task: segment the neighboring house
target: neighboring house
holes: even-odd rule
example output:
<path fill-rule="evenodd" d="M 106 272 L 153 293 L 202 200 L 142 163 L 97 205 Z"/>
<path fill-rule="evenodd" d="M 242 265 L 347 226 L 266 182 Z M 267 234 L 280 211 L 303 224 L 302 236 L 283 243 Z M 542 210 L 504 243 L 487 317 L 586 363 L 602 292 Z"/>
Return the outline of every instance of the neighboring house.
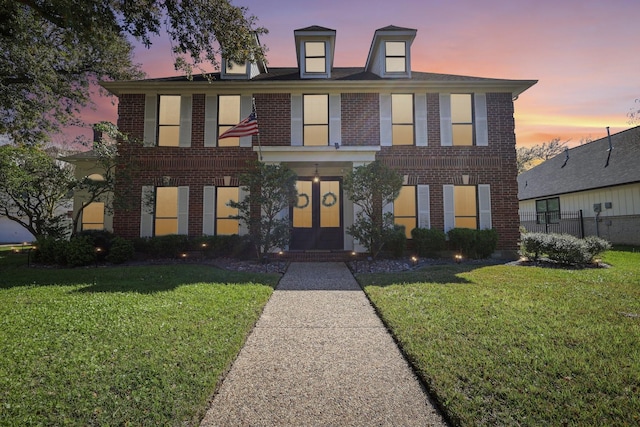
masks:
<path fill-rule="evenodd" d="M 640 245 L 640 137 L 640 126 L 613 135 L 609 138 L 603 138 L 571 149 L 523 173 L 518 177 L 520 208 L 521 215 L 529 214 L 531 219 L 521 225 L 531 231 L 536 231 L 547 224 L 560 224 L 568 213 L 582 211 L 584 235 L 596 235 L 617 244 Z"/>
<path fill-rule="evenodd" d="M 21 243 L 28 242 L 32 242 L 36 239 L 29 231 L 16 222 L 9 219 L 5 217 L 0 216 L 0 244 Z"/>
<path fill-rule="evenodd" d="M 117 188 L 134 196 L 129 209 L 116 209 L 113 218 L 114 233 L 128 238 L 166 234 L 203 235 L 246 233 L 243 225 L 228 217 L 235 212 L 226 206 L 227 200 L 243 198 L 238 177 L 255 158 L 271 164 L 286 164 L 298 174 L 299 205 L 282 214 L 292 219 L 292 238 L 288 250 L 364 250 L 346 231 L 353 222 L 359 208 L 344 196 L 342 180 L 351 169 L 379 159 L 404 176 L 404 185 L 397 201 L 387 208 L 409 232 L 416 226 L 446 230 L 456 227 L 495 228 L 499 235 L 498 249 L 510 253 L 516 250 L 519 234 L 514 125 L 514 100 L 537 81 L 482 78 L 412 71 L 412 45 L 417 30 L 392 26 L 376 29 L 364 67 L 333 67 L 336 31 L 316 26 L 294 30 L 297 68 L 268 68 L 262 63 L 235 64 L 223 59 L 222 69 L 211 82 L 199 76 L 101 83 L 104 87 L 119 98 L 119 129 L 143 144 L 121 144 L 119 154 L 133 161 L 131 178 L 118 180 Z M 250 114 L 254 102 L 261 135 L 217 140 L 219 135 Z"/>

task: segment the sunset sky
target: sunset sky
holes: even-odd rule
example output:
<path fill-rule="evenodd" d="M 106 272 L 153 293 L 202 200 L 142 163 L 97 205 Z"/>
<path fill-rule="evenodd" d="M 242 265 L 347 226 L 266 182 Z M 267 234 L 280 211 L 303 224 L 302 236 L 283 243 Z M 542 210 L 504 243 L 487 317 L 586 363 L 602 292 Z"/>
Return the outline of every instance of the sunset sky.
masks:
<path fill-rule="evenodd" d="M 632 107 L 640 108 L 636 99 L 640 97 L 640 0 L 404 0 L 328 0 L 320 1 L 298 0 L 233 0 L 234 5 L 246 7 L 270 33 L 260 38 L 268 46 L 267 58 L 271 67 L 296 66 L 293 30 L 314 24 L 337 30 L 335 66 L 364 66 L 374 30 L 389 25 L 418 29 L 412 48 L 412 70 L 419 71 L 498 78 L 540 80 L 537 84 L 522 94 L 515 103 L 517 145 L 540 144 L 556 137 L 570 141 L 569 146 L 578 145 L 583 138 L 597 139 L 606 136 L 607 125 L 613 134 L 630 127 L 627 114 Z M 141 64 L 149 77 L 175 76 L 167 38 L 157 37 L 151 49 L 137 48 L 134 61 Z M 116 121 L 116 109 L 106 100 L 96 99 L 99 109 L 87 114 L 86 119 Z"/>

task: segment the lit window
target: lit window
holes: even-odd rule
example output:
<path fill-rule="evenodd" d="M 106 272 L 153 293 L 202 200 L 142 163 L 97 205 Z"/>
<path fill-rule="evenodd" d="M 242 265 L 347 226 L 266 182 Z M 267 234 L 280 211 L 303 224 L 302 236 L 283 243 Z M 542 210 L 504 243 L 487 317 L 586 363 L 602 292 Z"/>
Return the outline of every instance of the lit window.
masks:
<path fill-rule="evenodd" d="M 237 125 L 240 121 L 240 95 L 219 95 L 218 116 L 218 135 L 220 135 L 229 129 Z M 218 145 L 222 147 L 239 146 L 239 142 L 240 138 L 236 137 L 231 137 L 218 140 Z"/>
<path fill-rule="evenodd" d="M 413 94 L 391 94 L 392 107 L 392 145 L 414 145 L 414 109 Z"/>
<path fill-rule="evenodd" d="M 405 42 L 399 41 L 387 41 L 385 44 L 385 70 L 390 73 L 397 72 L 406 72 L 406 51 Z"/>
<path fill-rule="evenodd" d="M 394 223 L 396 224 L 405 226 L 405 233 L 407 238 L 411 239 L 411 231 L 417 226 L 416 203 L 416 186 L 403 186 L 398 197 L 394 202 L 393 206 L 394 216 Z"/>
<path fill-rule="evenodd" d="M 85 207 L 82 212 L 82 225 L 81 223 L 82 230 L 104 230 L 104 209 L 105 207 L 103 202 L 92 202 Z"/>
<path fill-rule="evenodd" d="M 154 231 L 156 236 L 168 235 L 173 234 L 177 234 L 178 230 L 178 187 L 159 187 L 156 189 L 155 212 L 155 224 Z"/>
<path fill-rule="evenodd" d="M 169 95 L 163 95 L 159 97 L 159 109 L 158 132 L 158 146 L 179 146 L 180 114 L 180 96 Z"/>
<path fill-rule="evenodd" d="M 473 126 L 472 95 L 470 94 L 451 94 L 451 108 L 452 130 L 453 146 L 472 146 L 474 142 Z"/>
<path fill-rule="evenodd" d="M 216 212 L 216 235 L 229 235 L 238 234 L 239 230 L 239 220 L 231 218 L 229 217 L 238 215 L 238 209 L 226 205 L 230 201 L 238 202 L 239 198 L 239 187 L 217 187 Z"/>
<path fill-rule="evenodd" d="M 454 226 L 457 228 L 462 228 L 477 229 L 478 220 L 477 215 L 477 194 L 475 186 L 454 186 L 454 210 L 455 222 Z"/>
<path fill-rule="evenodd" d="M 560 207 L 559 198 L 550 198 L 552 199 L 536 200 L 536 215 L 538 224 L 550 224 L 559 223 L 561 215 L 560 212 Z"/>
<path fill-rule="evenodd" d="M 313 225 L 313 218 L 312 218 L 314 207 L 312 181 L 296 181 L 296 188 L 298 196 L 296 205 L 294 206 L 293 213 L 293 227 L 300 228 L 311 228 Z"/>
<path fill-rule="evenodd" d="M 326 65 L 325 42 L 305 42 L 305 72 L 310 73 L 326 73 Z"/>
<path fill-rule="evenodd" d="M 225 69 L 225 73 L 228 74 L 238 75 L 242 75 L 246 74 L 246 63 L 239 64 L 234 61 L 230 60 L 226 61 Z"/>
<path fill-rule="evenodd" d="M 327 146 L 329 142 L 329 110 L 328 105 L 329 99 L 328 95 L 303 95 L 303 106 L 304 146 Z"/>

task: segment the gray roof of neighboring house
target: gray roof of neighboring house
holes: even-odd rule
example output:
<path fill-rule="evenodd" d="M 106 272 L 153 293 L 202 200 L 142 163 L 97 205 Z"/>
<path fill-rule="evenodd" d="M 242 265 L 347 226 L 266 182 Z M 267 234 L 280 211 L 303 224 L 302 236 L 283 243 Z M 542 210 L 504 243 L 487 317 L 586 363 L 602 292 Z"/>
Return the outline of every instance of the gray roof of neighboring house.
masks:
<path fill-rule="evenodd" d="M 607 137 L 567 150 L 570 159 L 566 160 L 565 153 L 560 154 L 523 173 L 518 176 L 518 200 L 524 200 L 547 197 L 593 189 L 609 187 L 625 184 L 640 182 L 640 126 L 611 135 L 613 150 L 609 151 L 609 142 Z"/>

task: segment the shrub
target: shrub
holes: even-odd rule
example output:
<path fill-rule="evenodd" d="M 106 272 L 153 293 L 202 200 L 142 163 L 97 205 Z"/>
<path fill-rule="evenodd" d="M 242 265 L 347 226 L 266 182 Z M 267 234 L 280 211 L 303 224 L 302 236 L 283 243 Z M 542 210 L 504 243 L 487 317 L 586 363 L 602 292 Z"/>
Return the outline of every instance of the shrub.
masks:
<path fill-rule="evenodd" d="M 445 248 L 446 240 L 446 234 L 441 230 L 437 229 L 415 228 L 411 231 L 412 237 L 418 257 L 434 257 Z"/>
<path fill-rule="evenodd" d="M 494 252 L 497 246 L 498 236 L 496 229 L 487 229 L 481 230 L 461 228 L 450 229 L 448 233 L 450 243 L 453 249 L 460 251 L 465 256 L 471 258 L 487 258 Z"/>
<path fill-rule="evenodd" d="M 45 237 L 37 240 L 36 248 L 34 252 L 34 261 L 43 264 L 51 264 L 66 265 L 66 258 L 65 256 L 67 241 L 51 237 Z"/>
<path fill-rule="evenodd" d="M 73 238 L 67 243 L 65 252 L 68 265 L 73 266 L 82 266 L 90 264 L 96 261 L 96 252 L 91 236 L 78 236 Z"/>
<path fill-rule="evenodd" d="M 188 236 L 184 235 L 166 235 L 162 236 L 155 236 L 147 240 L 147 253 L 156 258 L 173 258 L 178 257 L 179 254 L 190 249 Z"/>
<path fill-rule="evenodd" d="M 120 264 L 130 260 L 133 258 L 135 251 L 133 242 L 120 237 L 114 237 L 111 242 L 111 245 L 109 253 L 106 258 L 109 262 L 116 264 Z"/>
<path fill-rule="evenodd" d="M 406 247 L 406 237 L 405 226 L 396 224 L 391 228 L 386 229 L 383 235 L 384 245 L 386 249 L 393 257 L 397 258 L 401 258 L 404 254 Z"/>
<path fill-rule="evenodd" d="M 583 265 L 592 262 L 594 257 L 610 248 L 610 244 L 605 240 L 592 236 L 585 239 L 580 239 L 570 235 L 561 234 L 527 233 L 521 236 L 521 255 L 537 260 L 543 255 L 545 255 L 552 260 L 562 264 L 577 265 Z"/>

